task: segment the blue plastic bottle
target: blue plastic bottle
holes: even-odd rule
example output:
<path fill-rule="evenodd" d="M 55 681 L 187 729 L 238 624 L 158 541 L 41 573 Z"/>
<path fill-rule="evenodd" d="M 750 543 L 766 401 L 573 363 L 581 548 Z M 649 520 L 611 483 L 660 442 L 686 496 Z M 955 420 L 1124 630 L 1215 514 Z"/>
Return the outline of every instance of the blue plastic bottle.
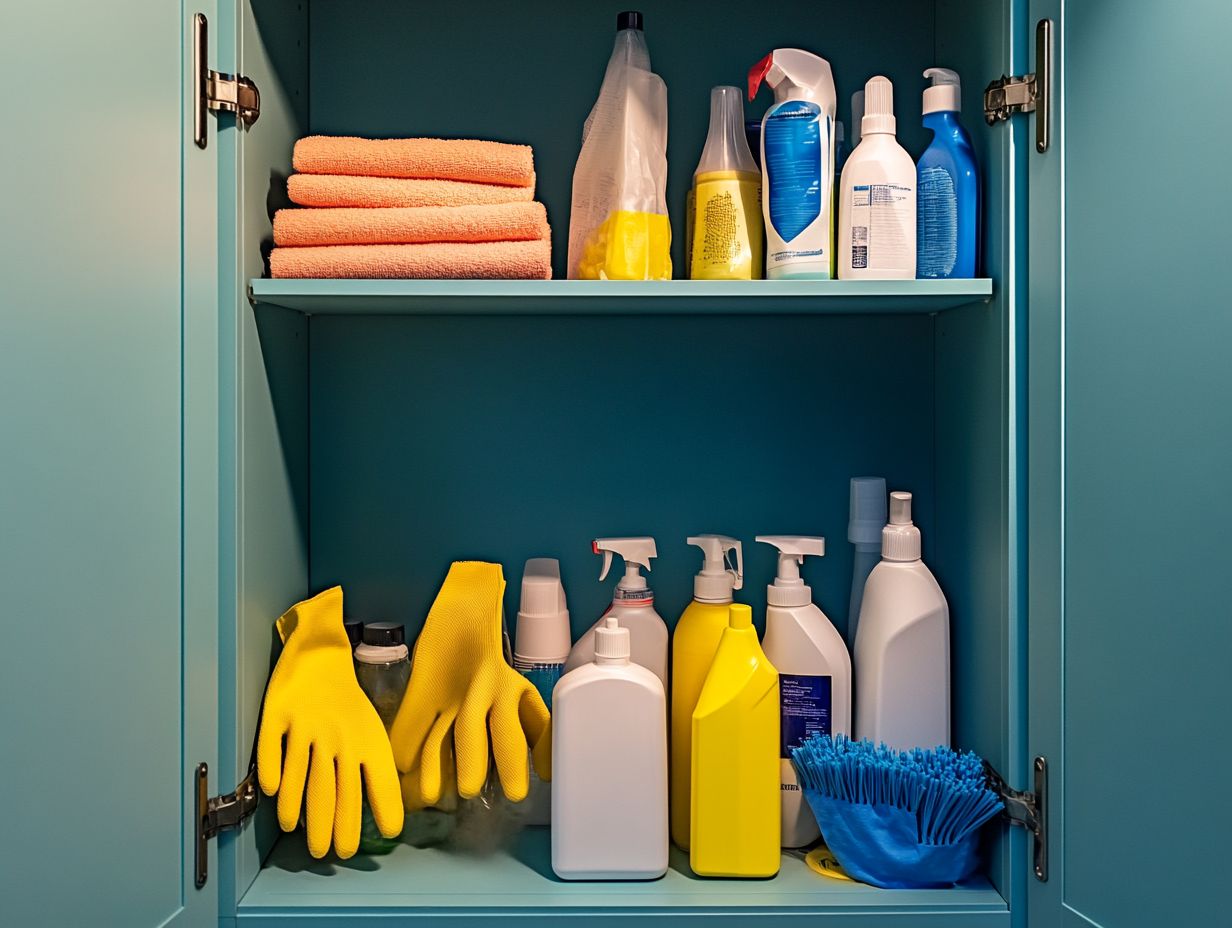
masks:
<path fill-rule="evenodd" d="M 960 101 L 960 78 L 953 70 L 931 67 L 923 74 L 933 82 L 923 93 L 923 125 L 934 132 L 933 141 L 920 158 L 917 167 L 917 277 L 921 279 L 971 278 L 976 277 L 979 257 L 980 217 L 978 168 L 970 138 L 959 119 Z"/>

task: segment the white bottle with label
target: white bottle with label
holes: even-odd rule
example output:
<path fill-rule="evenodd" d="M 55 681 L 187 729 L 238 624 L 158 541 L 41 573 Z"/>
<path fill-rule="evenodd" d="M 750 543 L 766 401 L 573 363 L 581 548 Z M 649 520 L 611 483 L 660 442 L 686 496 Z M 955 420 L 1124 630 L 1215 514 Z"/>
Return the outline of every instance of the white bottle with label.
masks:
<path fill-rule="evenodd" d="M 632 661 L 654 672 L 666 690 L 668 677 L 668 651 L 669 633 L 666 624 L 654 607 L 654 595 L 640 569 L 651 570 L 651 560 L 657 557 L 655 540 L 649 537 L 595 539 L 592 543 L 592 551 L 605 557 L 599 581 L 605 580 L 611 567 L 613 554 L 619 554 L 625 562 L 624 574 L 616 586 L 611 604 L 601 617 L 574 645 L 570 651 L 564 669 L 566 673 L 591 663 L 595 656 L 595 634 L 608 616 L 616 616 L 619 625 L 630 631 Z"/>
<path fill-rule="evenodd" d="M 838 275 L 840 279 L 914 279 L 916 275 L 917 192 L 915 164 L 911 157 L 896 141 L 892 83 L 887 78 L 877 75 L 866 83 L 859 142 L 844 165 L 839 196 Z"/>
<path fill-rule="evenodd" d="M 873 570 L 866 583 L 854 651 L 856 687 L 856 737 L 884 743 L 899 751 L 950 744 L 950 653 L 948 604 L 935 578 L 921 560 L 921 536 L 911 519 L 911 493 L 895 492 L 890 495 L 889 520 L 882 533 L 882 560 Z"/>
<path fill-rule="evenodd" d="M 799 569 L 805 556 L 824 556 L 824 539 L 819 537 L 784 536 L 757 536 L 756 540 L 779 549 L 777 579 L 767 587 L 766 630 L 762 648 L 780 676 L 780 738 L 782 845 L 789 848 L 806 846 L 816 841 L 820 833 L 815 819 L 802 794 L 790 756 L 790 750 L 812 734 L 851 734 L 852 662 L 841 634 L 812 599 L 811 589 L 802 580 Z"/>
<path fill-rule="evenodd" d="M 654 879 L 665 875 L 668 864 L 668 777 L 666 696 L 658 676 L 630 660 L 630 633 L 610 614 L 595 632 L 595 661 L 562 677 L 553 694 L 551 847 L 553 871 L 564 880 L 623 880 Z"/>

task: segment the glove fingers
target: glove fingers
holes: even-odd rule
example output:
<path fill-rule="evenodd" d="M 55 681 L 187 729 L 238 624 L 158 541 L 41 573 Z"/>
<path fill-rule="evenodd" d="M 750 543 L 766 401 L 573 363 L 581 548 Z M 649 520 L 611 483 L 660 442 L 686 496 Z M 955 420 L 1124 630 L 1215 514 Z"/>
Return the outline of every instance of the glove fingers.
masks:
<path fill-rule="evenodd" d="M 489 751 L 487 726 L 489 706 L 481 687 L 473 687 L 464 702 L 454 727 L 454 750 L 457 772 L 457 790 L 462 798 L 473 798 L 479 795 L 487 778 L 489 766 Z"/>
<path fill-rule="evenodd" d="M 294 830 L 298 822 L 308 769 L 310 744 L 293 729 L 288 737 L 281 782 L 278 790 L 277 809 L 279 822 L 283 831 L 289 832 Z"/>
<path fill-rule="evenodd" d="M 348 859 L 357 852 L 361 833 L 362 805 L 361 774 L 357 764 L 339 762 L 336 769 L 337 787 L 337 802 L 334 821 L 334 845 L 336 854 L 342 859 Z"/>
<path fill-rule="evenodd" d="M 391 756 L 386 752 L 380 755 L 366 759 L 363 765 L 367 799 L 377 826 L 384 838 L 394 838 L 403 831 L 405 815 L 398 775 Z"/>
<path fill-rule="evenodd" d="M 528 743 L 532 746 L 532 756 L 535 763 L 536 772 L 544 781 L 551 781 L 551 737 L 550 714 L 542 698 L 536 689 L 527 682 L 519 702 L 520 721 Z"/>
<path fill-rule="evenodd" d="M 437 716 L 436 710 L 428 704 L 423 683 L 424 676 L 421 672 L 418 682 L 413 670 L 411 680 L 389 733 L 389 739 L 393 748 L 393 755 L 398 771 L 408 772 L 420 757 L 424 743 Z"/>
<path fill-rule="evenodd" d="M 524 801 L 529 791 L 527 745 L 519 719 L 517 706 L 521 694 L 513 692 L 498 699 L 491 713 L 492 744 L 495 762 L 503 790 L 507 798 L 515 802 Z"/>
<path fill-rule="evenodd" d="M 336 813 L 336 786 L 335 759 L 332 754 L 318 749 L 313 749 L 307 784 L 307 800 L 306 804 L 307 820 L 306 828 L 308 849 L 314 858 L 323 858 L 329 849 Z"/>
<path fill-rule="evenodd" d="M 272 796 L 278 792 L 282 770 L 282 740 L 287 731 L 286 719 L 273 711 L 267 703 L 262 719 L 258 739 L 257 760 L 259 784 L 265 795 Z"/>
<path fill-rule="evenodd" d="M 420 762 L 420 789 L 422 797 L 429 806 L 439 801 L 442 788 L 442 748 L 447 734 L 454 721 L 453 712 L 446 712 L 437 717 L 428 733 L 424 744 Z"/>

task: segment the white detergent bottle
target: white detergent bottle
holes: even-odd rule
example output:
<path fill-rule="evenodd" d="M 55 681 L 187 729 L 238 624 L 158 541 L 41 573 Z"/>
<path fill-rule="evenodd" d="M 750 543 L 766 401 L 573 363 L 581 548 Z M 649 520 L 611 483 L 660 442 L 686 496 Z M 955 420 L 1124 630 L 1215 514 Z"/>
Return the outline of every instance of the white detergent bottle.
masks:
<path fill-rule="evenodd" d="M 949 618 L 947 602 L 935 578 L 921 560 L 921 536 L 911 519 L 911 493 L 895 492 L 890 495 L 889 520 L 882 533 L 882 558 L 866 582 L 854 652 L 856 688 L 855 738 L 883 742 L 898 751 L 950 744 L 950 673 Z"/>
<path fill-rule="evenodd" d="M 609 614 L 595 634 L 595 661 L 562 677 L 553 694 L 551 847 L 553 871 L 563 879 L 592 880 L 620 880 L 655 879 L 665 874 L 668 866 L 668 776 L 666 700 L 663 685 L 655 674 L 630 660 L 630 632 Z"/>
<path fill-rule="evenodd" d="M 631 660 L 657 674 L 666 691 L 668 674 L 668 652 L 669 632 L 664 621 L 654 608 L 654 596 L 639 568 L 651 569 L 651 560 L 658 556 L 655 541 L 652 537 L 598 538 L 592 542 L 592 550 L 604 558 L 600 581 L 605 579 L 611 567 L 613 554 L 619 554 L 625 562 L 624 574 L 615 587 L 611 604 L 601 617 L 572 647 L 565 665 L 565 673 L 593 662 L 595 654 L 595 635 L 608 616 L 615 616 L 620 626 L 629 630 L 631 641 Z"/>
<path fill-rule="evenodd" d="M 851 735 L 851 659 L 841 634 L 812 599 L 811 588 L 803 582 L 799 571 L 806 556 L 824 556 L 824 539 L 819 537 L 757 535 L 756 540 L 773 546 L 779 550 L 777 577 L 767 588 L 766 631 L 762 645 L 768 659 L 779 672 L 780 696 L 781 839 L 783 847 L 794 848 L 812 844 L 820 835 L 818 825 L 802 793 L 789 752 L 814 733 Z"/>
<path fill-rule="evenodd" d="M 775 101 L 763 117 L 761 137 L 762 205 L 766 235 L 766 278 L 771 279 L 830 279 L 833 248 L 833 192 L 834 184 L 836 95 L 829 61 L 801 49 L 776 49 L 749 70 L 749 100 L 754 98 L 763 80 L 774 92 Z"/>
<path fill-rule="evenodd" d="M 839 199 L 838 242 L 838 275 L 840 279 L 914 279 L 916 275 L 917 198 L 915 165 L 911 157 L 896 141 L 892 83 L 887 78 L 876 75 L 866 83 L 860 141 L 844 164 Z"/>

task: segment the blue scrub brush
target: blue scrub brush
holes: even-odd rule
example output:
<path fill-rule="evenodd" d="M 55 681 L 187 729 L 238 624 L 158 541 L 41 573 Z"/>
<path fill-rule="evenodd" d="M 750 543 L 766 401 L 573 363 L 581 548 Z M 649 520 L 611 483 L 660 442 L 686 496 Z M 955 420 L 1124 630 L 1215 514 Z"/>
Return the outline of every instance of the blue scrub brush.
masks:
<path fill-rule="evenodd" d="M 849 876 L 885 888 L 928 888 L 949 886 L 973 874 L 978 866 L 978 829 L 1004 807 L 999 796 L 988 788 L 982 761 L 975 753 L 957 753 L 946 747 L 900 753 L 867 741 L 853 742 L 844 736 L 814 735 L 792 751 L 792 760 L 805 795 L 828 846 Z"/>

